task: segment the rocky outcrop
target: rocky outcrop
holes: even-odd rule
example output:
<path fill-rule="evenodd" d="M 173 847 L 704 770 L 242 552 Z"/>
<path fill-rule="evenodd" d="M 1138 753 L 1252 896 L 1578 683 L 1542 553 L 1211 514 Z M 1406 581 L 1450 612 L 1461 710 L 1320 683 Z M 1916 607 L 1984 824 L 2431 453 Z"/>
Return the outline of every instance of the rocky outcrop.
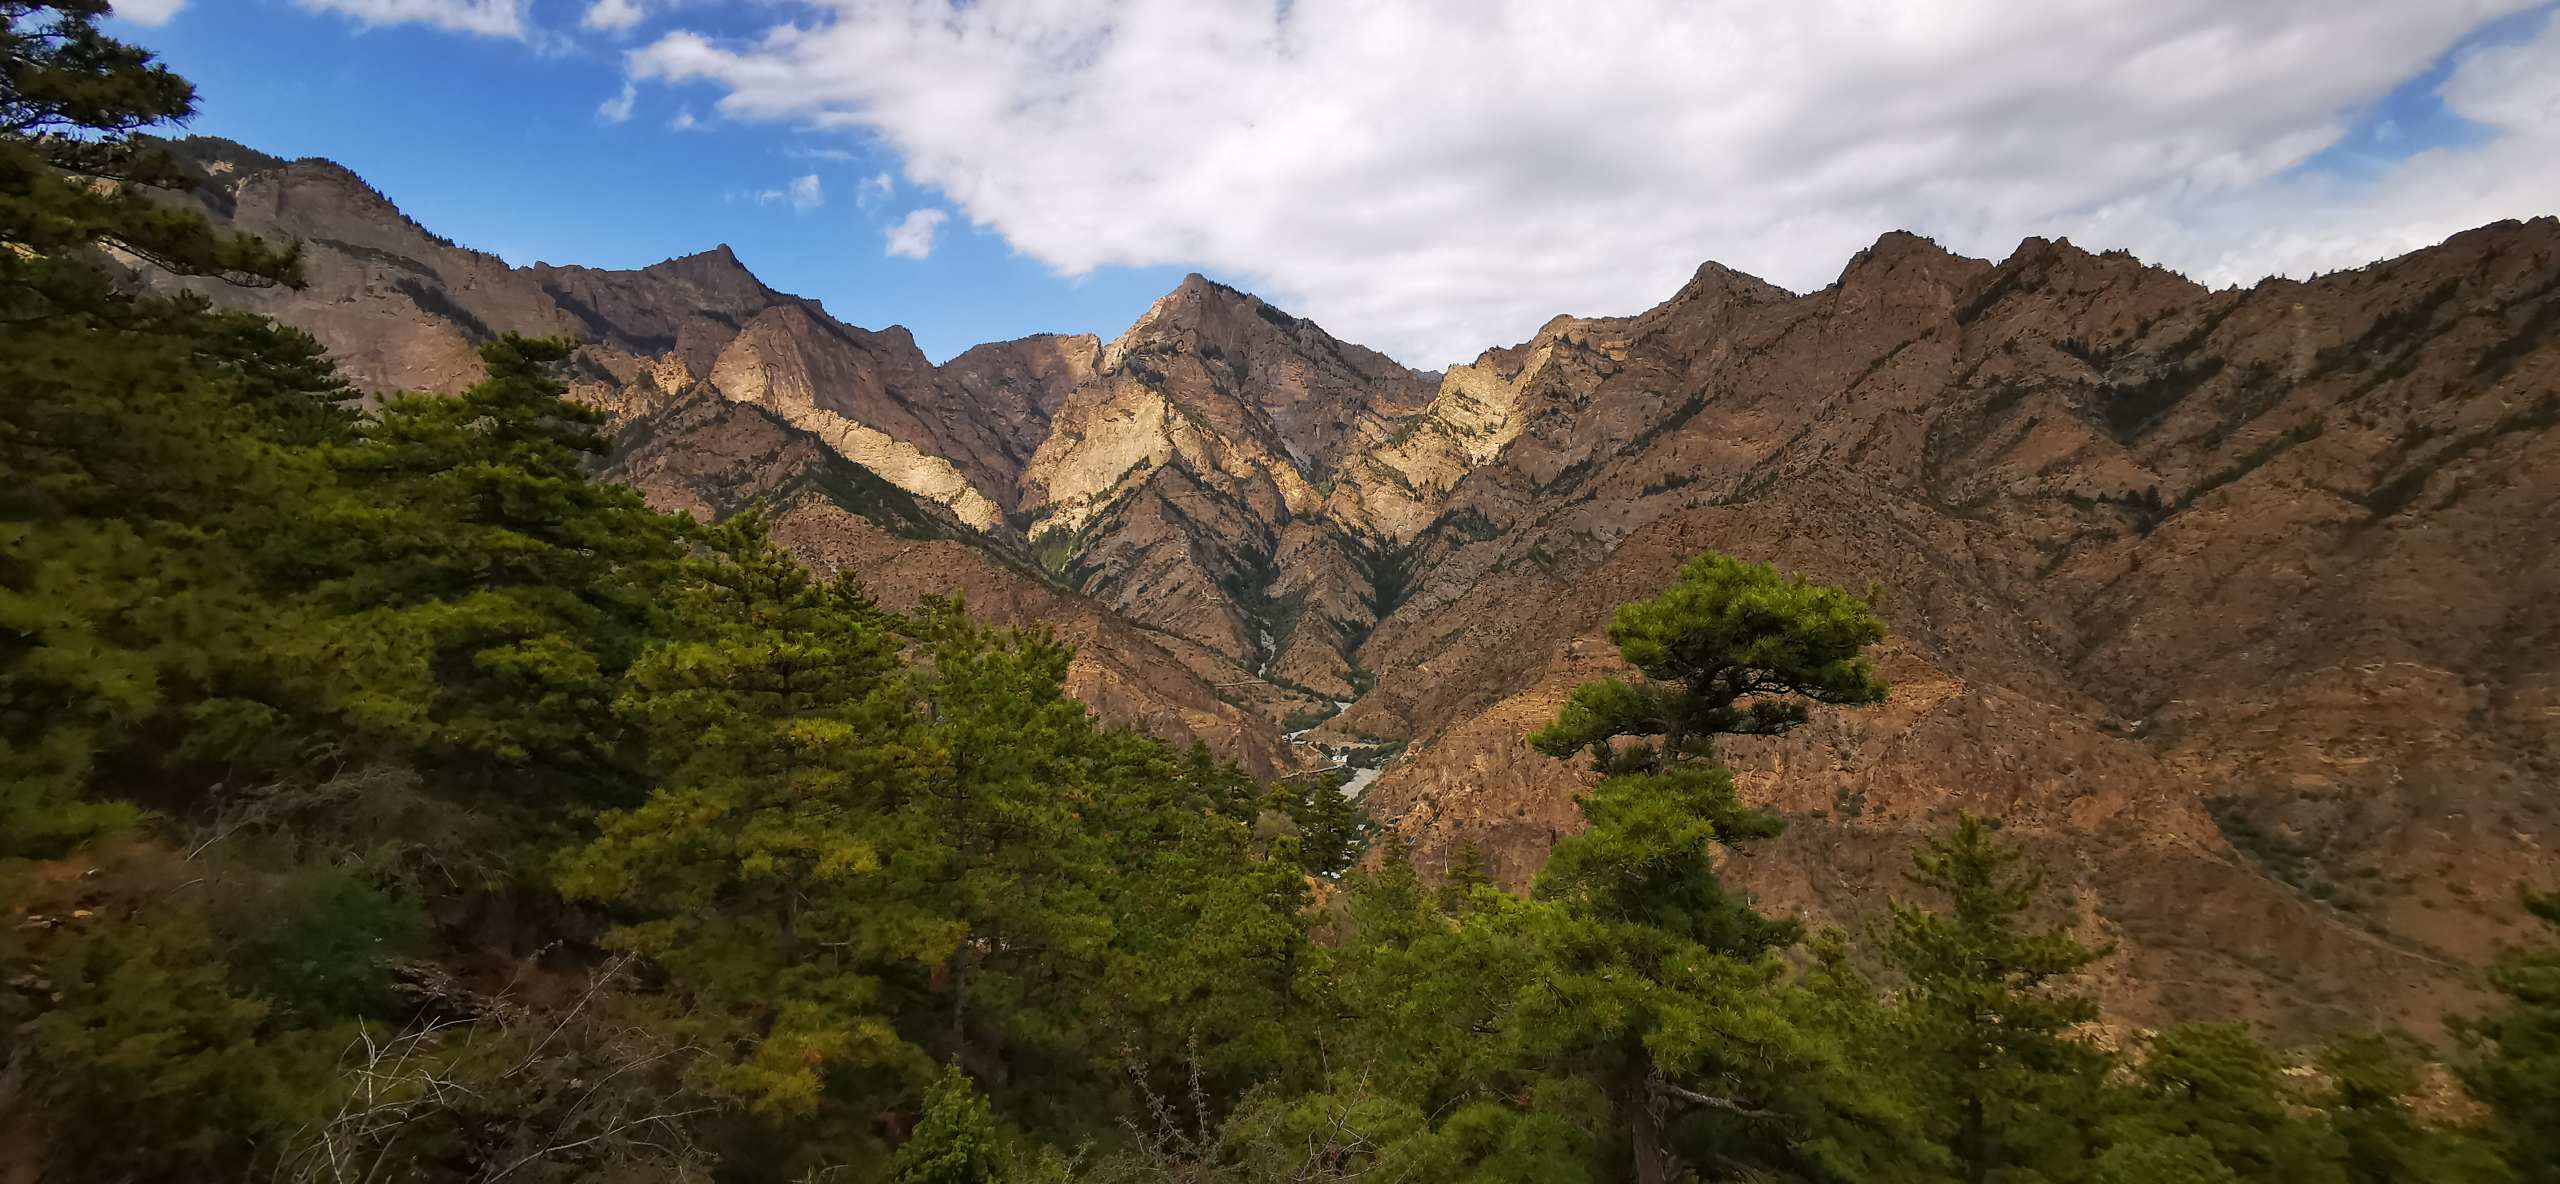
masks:
<path fill-rule="evenodd" d="M 1027 467 L 1036 449 L 1052 434 L 1052 421 L 1070 393 L 1093 381 L 1101 365 L 1102 343 L 1092 335 L 1041 335 L 974 347 L 941 365 L 939 372 L 955 403 L 987 427 L 997 441 L 1012 474 Z"/>
<path fill-rule="evenodd" d="M 351 379 L 367 390 L 457 391 L 480 377 L 477 345 L 502 332 L 580 340 L 582 396 L 615 410 L 641 410 L 706 379 L 736 398 L 758 401 L 826 436 L 912 494 L 939 502 L 981 529 L 999 525 L 1003 508 L 985 490 L 1007 490 L 1017 464 L 969 410 L 966 393 L 948 389 L 903 329 L 869 332 L 841 325 L 813 302 L 775 292 L 756 279 L 726 246 L 627 272 L 536 264 L 523 269 L 431 234 L 350 171 L 323 159 L 286 162 L 216 139 L 192 139 L 176 145 L 205 175 L 194 200 L 234 230 L 302 244 L 306 287 L 236 291 L 213 281 L 155 279 L 301 326 L 329 347 Z"/>
<path fill-rule="evenodd" d="M 1276 713 L 1317 712 L 1366 681 L 1354 653 L 1382 612 L 1373 571 L 1380 534 L 1358 498 L 1339 495 L 1359 461 L 1353 449 L 1419 414 L 1430 396 L 1431 380 L 1251 297 L 1193 274 L 1102 350 L 1094 374 L 1062 399 L 1022 476 L 1021 498 L 1035 539 L 1049 539 L 1072 555 L 1064 570 L 1079 586 L 1137 621 L 1240 659 Z"/>
<path fill-rule="evenodd" d="M 761 314 L 741 329 L 720 352 L 707 375 L 708 384 L 724 398 L 769 409 L 789 423 L 820 438 L 837 453 L 908 492 L 948 507 L 973 529 L 993 530 L 1002 522 L 1002 510 L 946 456 L 965 453 L 943 442 L 944 436 L 965 441 L 982 433 L 938 428 L 898 395 L 932 386 L 931 367 L 905 334 L 872 335 L 830 324 L 805 307 L 781 306 Z M 969 457 L 983 474 L 991 458 L 979 455 Z M 866 420 L 889 424 L 899 430 L 896 436 Z"/>
<path fill-rule="evenodd" d="M 755 504 L 765 505 L 773 538 L 822 572 L 854 572 L 891 611 L 905 611 L 925 595 L 960 595 L 980 617 L 1005 626 L 1046 628 L 1078 648 L 1069 673 L 1070 689 L 1106 719 L 1182 742 L 1195 741 L 1263 776 L 1289 771 L 1299 763 L 1268 722 L 1226 700 L 1214 683 L 1233 669 L 1217 659 L 1150 635 L 1045 575 L 1024 553 L 995 544 L 947 507 L 909 493 L 769 408 L 698 391 L 621 425 L 609 477 L 636 487 L 657 508 L 715 521 Z"/>

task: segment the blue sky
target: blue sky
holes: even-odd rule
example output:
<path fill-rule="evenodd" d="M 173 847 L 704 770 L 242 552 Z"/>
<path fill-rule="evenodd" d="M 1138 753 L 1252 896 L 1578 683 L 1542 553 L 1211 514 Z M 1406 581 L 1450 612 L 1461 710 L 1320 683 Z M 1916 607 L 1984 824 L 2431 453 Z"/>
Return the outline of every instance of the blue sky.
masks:
<path fill-rule="evenodd" d="M 2438 94 L 2459 63 L 2476 53 L 2527 43 L 2548 23 L 2557 5 L 2543 5 L 2482 22 L 2464 34 L 2454 46 L 2434 58 L 2426 67 L 2375 101 L 2354 112 L 2350 130 L 2337 143 L 2305 163 L 2304 169 L 2360 178 L 2386 171 L 2414 154 L 2432 148 L 2474 148 L 2496 139 L 2497 130 L 2452 111 Z"/>
<path fill-rule="evenodd" d="M 134 0 L 121 29 L 200 84 L 200 130 L 282 155 L 326 155 L 360 172 L 431 229 L 513 260 L 632 267 L 726 242 L 764 279 L 868 328 L 904 323 L 936 360 L 979 342 L 1043 331 L 1116 333 L 1190 269 L 1210 273 L 1419 366 L 1442 365 L 1523 338 L 1554 313 L 1625 314 L 1650 306 L 1711 257 L 1801 291 L 1827 283 L 1850 254 L 1887 229 L 1908 228 L 1995 259 L 2029 233 L 2122 248 L 2215 284 L 2356 265 L 2494 218 L 2560 213 L 2560 28 L 2545 0 L 2092 0 L 2107 19 L 2039 0 L 1943 0 L 1880 11 L 1855 0 L 1621 0 L 1599 9 L 1563 0 L 1090 0 L 752 0 Z M 946 216 L 924 258 L 892 255 L 887 232 L 919 210 Z"/>
<path fill-rule="evenodd" d="M 358 171 L 427 228 L 513 261 L 633 268 L 726 242 L 771 287 L 820 299 L 837 318 L 872 329 L 903 323 L 937 362 L 972 345 L 1048 331 L 1115 334 L 1180 281 L 1186 267 L 1103 268 L 1072 280 L 1011 250 L 1000 235 L 955 220 L 942 226 L 929 258 L 887 256 L 883 234 L 916 208 L 948 209 L 936 196 L 900 182 L 886 199 L 863 199 L 862 182 L 899 166 L 867 136 L 807 135 L 789 127 L 719 121 L 704 99 L 663 92 L 640 95 L 629 120 L 607 123 L 596 112 L 623 84 L 615 46 L 559 48 L 408 25 L 372 26 L 270 0 L 197 0 L 158 28 L 121 27 L 126 37 L 152 48 L 199 87 L 199 114 L 190 131 L 228 137 L 281 157 L 324 156 Z M 816 175 L 825 203 L 810 210 L 751 197 Z M 698 112 L 694 130 L 669 125 L 688 104 Z"/>

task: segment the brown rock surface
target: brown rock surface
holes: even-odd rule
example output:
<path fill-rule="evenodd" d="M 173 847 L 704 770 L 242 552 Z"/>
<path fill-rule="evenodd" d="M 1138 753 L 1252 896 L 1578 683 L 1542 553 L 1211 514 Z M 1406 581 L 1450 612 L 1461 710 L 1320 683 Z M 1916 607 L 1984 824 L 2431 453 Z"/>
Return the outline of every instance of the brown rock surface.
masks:
<path fill-rule="evenodd" d="M 1234 669 L 1215 657 L 1148 634 L 1044 575 L 1014 548 L 993 546 L 946 509 L 905 492 L 834 453 L 822 440 L 765 409 L 696 392 L 641 420 L 625 422 L 610 477 L 638 488 L 656 507 L 715 521 L 760 502 L 767 507 L 772 538 L 821 572 L 851 571 L 892 611 L 906 611 L 925 595 L 960 595 L 980 618 L 1011 627 L 1045 627 L 1078 649 L 1069 674 L 1070 689 L 1105 719 L 1180 742 L 1197 741 L 1264 777 L 1292 768 L 1296 762 L 1268 722 L 1222 699 L 1211 679 Z"/>
<path fill-rule="evenodd" d="M 1064 396 L 1022 476 L 1022 497 L 1034 535 L 1059 539 L 1073 554 L 1065 570 L 1079 585 L 1130 618 L 1234 657 L 1277 691 L 1285 711 L 1350 696 L 1365 677 L 1354 656 L 1380 613 L 1374 570 L 1382 537 L 1357 497 L 1327 492 L 1346 483 L 1347 450 L 1421 414 L 1431 397 L 1431 380 L 1242 293 L 1193 274 L 1102 350 L 1094 375 Z"/>

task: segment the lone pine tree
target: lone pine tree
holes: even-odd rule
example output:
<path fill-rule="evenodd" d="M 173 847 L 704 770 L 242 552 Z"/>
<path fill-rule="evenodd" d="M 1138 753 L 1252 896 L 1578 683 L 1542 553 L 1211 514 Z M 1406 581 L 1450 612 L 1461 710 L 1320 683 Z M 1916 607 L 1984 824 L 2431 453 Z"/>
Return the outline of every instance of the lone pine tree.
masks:
<path fill-rule="evenodd" d="M 1770 953 L 1802 936 L 1798 925 L 1763 916 L 1718 879 L 1712 849 L 1774 836 L 1779 821 L 1743 805 L 1713 746 L 1718 735 L 1780 735 L 1805 722 L 1810 704 L 1868 705 L 1886 694 L 1863 654 L 1884 632 L 1866 604 L 1848 593 L 1713 553 L 1693 558 L 1663 593 L 1618 607 L 1608 635 L 1646 682 L 1603 679 L 1576 687 L 1556 719 L 1528 739 L 1553 757 L 1587 750 L 1606 777 L 1580 803 L 1589 828 L 1557 845 L 1534 890 L 1570 923 L 1549 949 L 1554 962 L 1540 1012 L 1546 1054 L 1587 1067 L 1611 1100 L 1636 1180 L 1653 1184 L 1677 1178 L 1683 1158 L 1672 1129 L 1679 1118 L 1686 1137 L 1727 1156 L 1748 1143 L 1777 1147 L 1781 1156 L 1850 1154 L 1809 1136 L 1803 1110 L 1868 1106 L 1836 1043 L 1804 1023 Z"/>
<path fill-rule="evenodd" d="M 2017 1171 L 2050 1172 L 2088 1159 L 2108 1057 L 2073 1036 L 2070 1030 L 2097 1017 L 2095 1001 L 2066 987 L 2068 978 L 2103 955 L 2060 926 L 2027 927 L 2041 880 L 2021 867 L 2026 855 L 1979 818 L 1968 815 L 1914 856 L 1913 883 L 1945 901 L 1943 912 L 1912 904 L 1896 904 L 1884 944 L 1885 960 L 1902 978 L 1904 1009 L 1910 1023 L 1912 1063 L 1922 1069 L 1934 1134 L 1950 1147 L 1965 1180 L 1978 1184 Z"/>

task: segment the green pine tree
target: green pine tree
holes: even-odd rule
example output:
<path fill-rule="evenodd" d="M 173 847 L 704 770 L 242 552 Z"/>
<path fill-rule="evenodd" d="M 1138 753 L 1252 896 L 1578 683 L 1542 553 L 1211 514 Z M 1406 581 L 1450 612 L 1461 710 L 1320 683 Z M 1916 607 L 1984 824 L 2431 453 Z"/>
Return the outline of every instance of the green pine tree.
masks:
<path fill-rule="evenodd" d="M 2351 1184 L 2499 1184 L 2513 1178 L 2499 1160 L 2493 1145 L 2476 1131 L 2428 1119 L 2412 1103 L 2424 1084 L 2427 1050 L 2404 1035 L 2372 1032 L 2346 1032 L 2333 1035 L 2322 1047 L 2318 1065 L 2327 1088 L 2314 1098 L 2336 1135 L 2345 1179 Z"/>
<path fill-rule="evenodd" d="M 2074 1036 L 2071 1030 L 2098 1017 L 2094 1000 L 2067 987 L 2068 979 L 2106 952 L 2081 943 L 2064 926 L 2030 929 L 2026 924 L 2042 880 L 2021 868 L 2024 851 L 1996 837 L 1991 824 L 1968 814 L 1947 834 L 1915 853 L 1912 881 L 1944 901 L 1944 911 L 1896 903 L 1882 947 L 1886 963 L 1899 974 L 1915 1063 L 1925 1066 L 1936 1131 L 1954 1155 L 1962 1178 L 1972 1184 L 2007 1178 L 2069 1178 L 2094 1155 L 2101 1087 L 2110 1062 L 2106 1054 Z"/>
<path fill-rule="evenodd" d="M 1087 994 L 1079 1024 L 1099 1060 L 1148 1075 L 1157 1093 L 1177 1097 L 1191 1091 L 1194 1077 L 1220 1101 L 1232 1101 L 1257 1084 L 1294 1076 L 1315 1053 L 1313 1019 L 1305 993 L 1312 896 L 1302 849 L 1296 836 L 1255 826 L 1265 795 L 1250 777 L 1201 753 L 1176 761 L 1161 743 L 1113 733 L 1118 758 L 1105 764 L 1090 822 L 1112 840 L 1095 888 L 1111 918 L 1115 939 Z"/>
<path fill-rule="evenodd" d="M 922 1116 L 907 1142 L 901 1145 L 890 1162 L 889 1184 L 1000 1184 L 1007 1179 L 1000 1136 L 991 1107 L 962 1071 L 954 1067 L 946 1069 L 928 1091 Z"/>
<path fill-rule="evenodd" d="M 175 273 L 259 284 L 298 283 L 295 253 L 219 232 L 162 194 L 188 184 L 175 162 L 137 131 L 189 118 L 194 90 L 143 50 L 107 37 L 95 24 L 109 9 L 101 0 L 42 3 L 0 2 L 0 391 L 0 634 L 0 806 L 0 855 L 54 851 L 138 817 L 103 789 L 157 778 L 204 700 L 225 697 L 224 676 L 291 621 L 268 607 L 227 527 L 270 524 L 317 467 L 314 458 L 280 448 L 264 406 L 315 353 L 288 356 L 307 340 L 241 317 L 210 317 L 195 303 L 139 296 L 108 271 L 108 247 Z M 251 712 L 214 710 L 234 727 Z"/>
<path fill-rule="evenodd" d="M 1414 865 L 1411 847 L 1400 831 L 1388 827 L 1377 846 L 1370 865 L 1344 878 L 1341 896 L 1348 940 L 1367 946 L 1409 947 L 1418 938 L 1444 929 L 1431 915 L 1430 898 Z"/>
<path fill-rule="evenodd" d="M 202 216 L 158 196 L 192 187 L 190 176 L 159 143 L 136 133 L 189 120 L 195 111 L 195 89 L 144 50 L 105 35 L 95 24 L 110 12 L 106 0 L 0 0 L 0 248 L 0 323 L 16 329 L 40 323 L 49 333 L 65 334 L 159 315 L 159 302 L 133 297 L 99 263 L 98 248 L 111 248 L 175 275 L 216 277 L 242 284 L 297 283 L 298 251 L 216 231 Z"/>
<path fill-rule="evenodd" d="M 831 1066 L 873 1067 L 928 1081 L 934 1062 L 898 1029 L 890 975 L 941 966 L 965 940 L 967 924 L 932 887 L 952 863 L 921 795 L 948 760 L 919 709 L 883 615 L 850 580 L 822 581 L 764 540 L 752 515 L 721 527 L 712 551 L 689 564 L 673 609 L 677 633 L 636 660 L 618 710 L 648 739 L 659 786 L 644 805 L 602 816 L 595 841 L 567 854 L 559 882 L 570 896 L 618 904 L 637 918 L 607 935 L 607 943 L 653 957 L 708 1004 L 743 1025 L 753 1051 L 724 1074 L 725 1087 L 767 1112 L 805 1113 L 817 1107 Z"/>
<path fill-rule="evenodd" d="M 1337 876 L 1352 865 L 1367 846 L 1371 825 L 1367 813 L 1358 801 L 1342 792 L 1343 778 L 1338 774 L 1275 780 L 1270 791 L 1269 810 L 1286 819 L 1288 827 L 1298 837 L 1302 858 L 1309 871 L 1320 876 Z"/>
<path fill-rule="evenodd" d="M 2493 1113 L 2505 1154 L 2520 1184 L 2560 1184 L 2560 942 L 2547 938 L 2541 943 L 2504 952 L 2491 972 L 2491 984 L 2503 998 L 2502 1006 L 2463 1025 L 2473 1053 L 2463 1068 L 2465 1084 Z M 2529 912 L 2560 935 L 2560 892 L 2527 897 Z"/>
<path fill-rule="evenodd" d="M 1844 590 L 1780 577 L 1775 569 L 1708 552 L 1688 562 L 1671 588 L 1654 597 L 1620 606 L 1607 633 L 1626 661 L 1651 681 L 1639 683 L 1607 678 L 1577 686 L 1556 719 L 1528 737 L 1533 747 L 1556 757 L 1589 748 L 1603 771 L 1654 770 L 1712 757 L 1716 735 L 1781 735 L 1804 722 L 1811 704 L 1859 705 L 1881 702 L 1886 692 L 1863 653 L 1883 638 L 1884 628 L 1865 603 Z M 1617 747 L 1621 737 L 1638 743 Z"/>
<path fill-rule="evenodd" d="M 2101 1163 L 2119 1165 L 2099 1172 L 2098 1179 L 2127 1178 L 2137 1163 L 2185 1163 L 2199 1156 L 2224 1178 L 2256 1184 L 2338 1184 L 2342 1179 L 2336 1138 L 2285 1072 L 2285 1066 L 2240 1024 L 2199 1022 L 2170 1028 L 2149 1039 L 2129 1073 L 2123 1114 L 2111 1123 Z"/>
<path fill-rule="evenodd" d="M 1488 870 L 1481 846 L 1472 838 L 1460 844 L 1437 892 L 1436 898 L 1439 909 L 1444 913 L 1454 915 L 1464 912 L 1477 889 L 1493 887 L 1494 882 Z"/>
<path fill-rule="evenodd" d="M 490 795 L 516 792 L 533 769 L 591 799 L 615 800 L 630 784 L 612 708 L 618 677 L 660 628 L 663 587 L 680 552 L 683 521 L 650 510 L 635 491 L 593 480 L 591 468 L 607 447 L 599 411 L 568 401 L 555 369 L 570 355 L 567 343 L 504 336 L 481 348 L 487 376 L 457 396 L 409 395 L 390 398 L 334 458 L 347 495 L 333 500 L 297 542 L 323 600 L 344 622 L 309 655 L 312 677 L 344 681 L 351 671 L 369 690 L 343 704 L 354 727 L 399 745 L 452 784 Z"/>
<path fill-rule="evenodd" d="M 1857 1153 L 1805 1135 L 1805 1113 L 1840 1108 L 1874 1114 L 1873 1130 L 1887 1130 L 1886 1101 L 1856 1078 L 1845 1048 L 1802 1022 L 1808 1004 L 1769 953 L 1800 938 L 1799 926 L 1760 915 L 1745 897 L 1724 887 L 1714 869 L 1714 849 L 1772 836 L 1778 821 L 1741 804 L 1728 771 L 1713 761 L 1717 735 L 1780 735 L 1805 721 L 1809 704 L 1872 704 L 1886 693 L 1862 654 L 1884 631 L 1866 605 L 1842 590 L 1781 577 L 1774 569 L 1708 553 L 1688 563 L 1671 589 L 1619 608 L 1608 634 L 1647 683 L 1601 680 L 1577 687 L 1555 721 L 1530 736 L 1532 745 L 1556 757 L 1587 749 L 1607 776 L 1580 804 L 1589 827 L 1557 845 L 1533 892 L 1552 907 L 1541 915 L 1545 987 L 1522 1002 L 1530 1053 L 1552 1064 L 1573 1066 L 1611 1099 L 1632 1173 L 1643 1184 L 1675 1179 L 1684 1161 L 1762 1157 L 1791 1167 L 1840 1168 Z"/>

